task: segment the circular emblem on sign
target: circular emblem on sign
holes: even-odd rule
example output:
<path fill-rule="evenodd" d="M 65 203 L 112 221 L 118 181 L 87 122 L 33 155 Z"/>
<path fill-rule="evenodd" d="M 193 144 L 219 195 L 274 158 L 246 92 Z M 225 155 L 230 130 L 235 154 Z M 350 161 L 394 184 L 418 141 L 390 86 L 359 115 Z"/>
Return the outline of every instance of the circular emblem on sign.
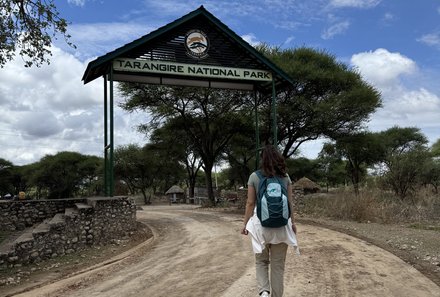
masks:
<path fill-rule="evenodd" d="M 203 32 L 199 30 L 191 30 L 186 34 L 185 39 L 185 46 L 187 50 L 187 54 L 192 57 L 198 59 L 202 59 L 208 57 L 209 41 L 207 35 Z"/>

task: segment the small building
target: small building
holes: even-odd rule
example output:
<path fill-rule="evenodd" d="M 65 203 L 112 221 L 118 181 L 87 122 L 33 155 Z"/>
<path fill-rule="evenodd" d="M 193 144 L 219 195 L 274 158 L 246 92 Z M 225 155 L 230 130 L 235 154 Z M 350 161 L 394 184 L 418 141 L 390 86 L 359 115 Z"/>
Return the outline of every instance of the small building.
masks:
<path fill-rule="evenodd" d="M 184 190 L 178 186 L 177 185 L 173 185 L 170 189 L 167 190 L 165 194 L 169 199 L 170 203 L 175 203 L 183 201 L 184 203 Z"/>
<path fill-rule="evenodd" d="M 292 186 L 293 189 L 301 190 L 306 194 L 316 193 L 320 191 L 320 187 L 317 184 L 306 177 L 303 177 L 294 183 Z"/>

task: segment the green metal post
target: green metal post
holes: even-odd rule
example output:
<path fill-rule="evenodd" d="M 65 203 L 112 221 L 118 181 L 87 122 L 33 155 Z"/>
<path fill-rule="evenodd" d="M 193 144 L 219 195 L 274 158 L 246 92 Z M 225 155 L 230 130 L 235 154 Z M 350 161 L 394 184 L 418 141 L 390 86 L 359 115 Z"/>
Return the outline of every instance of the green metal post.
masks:
<path fill-rule="evenodd" d="M 272 120 L 273 138 L 273 145 L 276 146 L 277 146 L 277 125 L 276 106 L 276 97 L 275 82 L 273 78 L 272 81 Z"/>
<path fill-rule="evenodd" d="M 256 145 L 255 160 L 255 169 L 257 170 L 259 167 L 259 152 L 260 148 L 259 129 L 259 123 L 258 106 L 258 102 L 257 93 L 255 89 L 254 93 L 255 109 L 255 141 Z"/>
<path fill-rule="evenodd" d="M 108 106 L 107 102 L 108 98 L 107 81 L 107 77 L 108 76 L 104 75 L 104 127 L 104 195 L 107 196 L 109 195 L 109 174 L 108 169 L 109 171 L 108 160 Z"/>
<path fill-rule="evenodd" d="M 114 196 L 114 185 L 115 187 L 114 180 L 114 154 L 113 156 L 114 150 L 114 108 L 113 103 L 114 99 L 113 92 L 113 65 L 111 65 L 110 72 L 110 101 L 109 105 L 110 129 L 110 144 L 109 142 L 110 147 L 109 150 L 110 150 L 109 154 L 110 180 L 110 187 L 109 196 L 112 197 Z"/>

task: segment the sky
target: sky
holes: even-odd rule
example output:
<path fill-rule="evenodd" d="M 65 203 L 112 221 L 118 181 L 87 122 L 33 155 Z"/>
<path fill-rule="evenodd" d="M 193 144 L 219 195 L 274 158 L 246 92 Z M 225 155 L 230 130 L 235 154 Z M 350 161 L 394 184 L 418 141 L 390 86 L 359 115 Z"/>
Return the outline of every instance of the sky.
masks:
<path fill-rule="evenodd" d="M 363 78 L 381 92 L 383 107 L 374 112 L 366 125 L 367 129 L 374 132 L 385 130 L 394 126 L 420 128 L 431 144 L 440 138 L 440 49 L 440 1 L 436 0 L 214 0 L 207 1 L 158 0 L 54 0 L 60 15 L 69 22 L 68 32 L 77 49 L 69 47 L 61 37 L 53 41 L 51 63 L 38 68 L 25 68 L 21 57 L 17 57 L 0 70 L 0 158 L 10 161 L 15 165 L 23 165 L 39 161 L 43 156 L 63 151 L 74 151 L 89 155 L 103 156 L 103 83 L 101 78 L 84 85 L 81 78 L 89 62 L 142 36 L 196 9 L 202 5 L 240 36 L 252 45 L 263 43 L 284 48 L 292 48 L 304 46 L 326 51 L 335 56 L 337 60 L 360 72 Z M 136 126 L 146 120 L 146 113 L 128 113 L 115 106 L 115 146 L 136 143 L 142 145 L 148 141 L 143 134 L 137 133 Z M 304 144 L 300 147 L 301 155 L 310 158 L 316 157 L 321 148 L 322 140 Z M 116 103 L 123 100 L 116 94 Z"/>

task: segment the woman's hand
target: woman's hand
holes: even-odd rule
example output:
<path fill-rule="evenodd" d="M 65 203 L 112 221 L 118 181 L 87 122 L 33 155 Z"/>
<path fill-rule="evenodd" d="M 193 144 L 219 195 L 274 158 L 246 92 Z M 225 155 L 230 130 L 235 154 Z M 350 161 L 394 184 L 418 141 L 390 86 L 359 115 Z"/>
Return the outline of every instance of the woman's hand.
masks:
<path fill-rule="evenodd" d="M 293 222 L 292 225 L 292 229 L 296 236 L 297 232 L 297 229 L 295 224 Z"/>
<path fill-rule="evenodd" d="M 247 231 L 246 227 L 243 227 L 242 231 L 241 229 L 241 234 L 246 235 L 248 235 L 248 229 Z"/>

